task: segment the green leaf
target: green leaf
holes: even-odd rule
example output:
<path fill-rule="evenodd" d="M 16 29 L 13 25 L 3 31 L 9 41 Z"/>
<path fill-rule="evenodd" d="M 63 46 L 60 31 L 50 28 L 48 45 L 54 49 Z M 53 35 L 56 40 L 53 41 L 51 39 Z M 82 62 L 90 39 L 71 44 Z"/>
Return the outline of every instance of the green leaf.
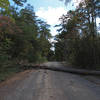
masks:
<path fill-rule="evenodd" d="M 8 8 L 10 4 L 8 0 L 0 0 L 0 8 L 4 8 L 4 9 L 8 10 Z"/>

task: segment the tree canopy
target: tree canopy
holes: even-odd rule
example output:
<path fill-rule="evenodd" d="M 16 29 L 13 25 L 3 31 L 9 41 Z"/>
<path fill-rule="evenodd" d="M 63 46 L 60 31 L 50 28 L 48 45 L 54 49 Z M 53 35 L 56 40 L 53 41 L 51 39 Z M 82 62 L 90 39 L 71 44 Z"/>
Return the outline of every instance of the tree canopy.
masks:
<path fill-rule="evenodd" d="M 55 53 L 56 59 L 61 61 L 66 60 L 68 63 L 68 61 L 74 65 L 75 66 L 79 66 L 83 68 L 91 68 L 89 69 L 96 68 L 100 65 L 100 46 L 99 48 L 100 42 L 100 34 L 97 30 L 96 18 L 100 17 L 100 1 L 98 0 L 84 0 L 84 2 L 81 2 L 75 11 L 70 11 L 65 15 L 64 15 L 60 18 L 61 22 L 61 24 L 56 26 L 60 27 L 58 30 L 59 35 L 56 36 L 57 43 L 56 41 L 55 46 Z"/>
<path fill-rule="evenodd" d="M 51 44 L 49 41 L 49 40 L 51 37 L 50 29 L 50 25 L 49 25 L 44 21 L 40 19 L 36 15 L 34 9 L 34 7 L 29 4 L 28 4 L 24 7 L 20 7 L 20 10 L 17 6 L 17 9 L 16 6 L 10 5 L 10 2 L 6 0 L 1 0 L 0 3 L 0 40 L 0 64 L 1 68 L 0 70 L 4 69 L 6 67 L 2 67 L 7 63 L 8 66 L 8 63 L 12 63 L 14 62 L 18 64 L 23 63 L 38 63 L 46 61 L 49 59 L 48 56 L 50 51 L 51 45 Z M 19 6 L 23 6 L 24 3 L 25 5 L 26 0 L 11 0 L 16 3 L 15 4 Z M 7 13 L 9 10 L 9 14 Z"/>

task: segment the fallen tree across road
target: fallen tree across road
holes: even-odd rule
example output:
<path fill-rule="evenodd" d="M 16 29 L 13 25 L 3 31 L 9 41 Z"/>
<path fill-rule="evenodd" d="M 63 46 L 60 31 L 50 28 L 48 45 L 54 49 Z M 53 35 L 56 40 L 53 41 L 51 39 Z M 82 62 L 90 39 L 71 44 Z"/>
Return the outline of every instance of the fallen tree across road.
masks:
<path fill-rule="evenodd" d="M 42 69 L 55 71 L 66 72 L 76 74 L 89 75 L 100 75 L 100 71 L 89 70 L 77 69 L 72 68 L 60 67 L 49 66 L 39 65 L 35 65 L 31 66 L 33 65 L 27 65 L 29 66 L 25 65 L 24 66 L 23 65 L 24 69 Z"/>

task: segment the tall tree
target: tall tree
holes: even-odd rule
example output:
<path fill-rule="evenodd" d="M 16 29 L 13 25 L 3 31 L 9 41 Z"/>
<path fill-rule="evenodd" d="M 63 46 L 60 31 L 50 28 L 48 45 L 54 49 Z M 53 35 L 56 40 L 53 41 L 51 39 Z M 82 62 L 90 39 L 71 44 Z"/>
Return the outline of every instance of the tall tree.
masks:
<path fill-rule="evenodd" d="M 100 1 L 96 0 L 84 0 L 84 2 L 81 2 L 75 11 L 70 11 L 66 14 L 68 15 L 64 15 L 60 18 L 61 22 L 60 27 L 62 27 L 58 30 L 59 32 L 57 43 L 55 43 L 55 53 L 57 58 L 62 59 L 62 56 L 64 54 L 67 56 L 63 56 L 66 60 L 67 57 L 67 61 L 69 61 L 75 65 L 80 66 L 86 66 L 82 68 L 96 68 L 94 67 L 100 65 L 99 61 L 100 59 L 100 51 L 99 53 L 100 48 L 99 47 L 100 41 L 99 37 L 100 38 L 97 34 L 96 27 L 96 18 L 99 17 L 100 11 L 99 12 L 100 6 Z M 63 49 L 62 47 L 63 45 Z"/>
<path fill-rule="evenodd" d="M 20 6 L 23 6 L 24 3 L 28 1 L 26 0 L 13 0 L 15 3 L 16 4 Z"/>

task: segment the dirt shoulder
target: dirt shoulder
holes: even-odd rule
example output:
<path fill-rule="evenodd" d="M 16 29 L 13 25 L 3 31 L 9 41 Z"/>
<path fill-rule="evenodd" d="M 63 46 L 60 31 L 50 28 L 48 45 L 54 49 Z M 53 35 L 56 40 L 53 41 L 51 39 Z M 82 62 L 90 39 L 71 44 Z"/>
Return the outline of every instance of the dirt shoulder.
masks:
<path fill-rule="evenodd" d="M 8 85 L 13 83 L 17 80 L 20 80 L 27 76 L 27 74 L 31 72 L 33 70 L 25 70 L 27 71 L 19 72 L 17 73 L 12 76 L 8 77 L 4 82 L 3 80 L 0 84 L 0 88 L 1 87 L 5 85 Z"/>

